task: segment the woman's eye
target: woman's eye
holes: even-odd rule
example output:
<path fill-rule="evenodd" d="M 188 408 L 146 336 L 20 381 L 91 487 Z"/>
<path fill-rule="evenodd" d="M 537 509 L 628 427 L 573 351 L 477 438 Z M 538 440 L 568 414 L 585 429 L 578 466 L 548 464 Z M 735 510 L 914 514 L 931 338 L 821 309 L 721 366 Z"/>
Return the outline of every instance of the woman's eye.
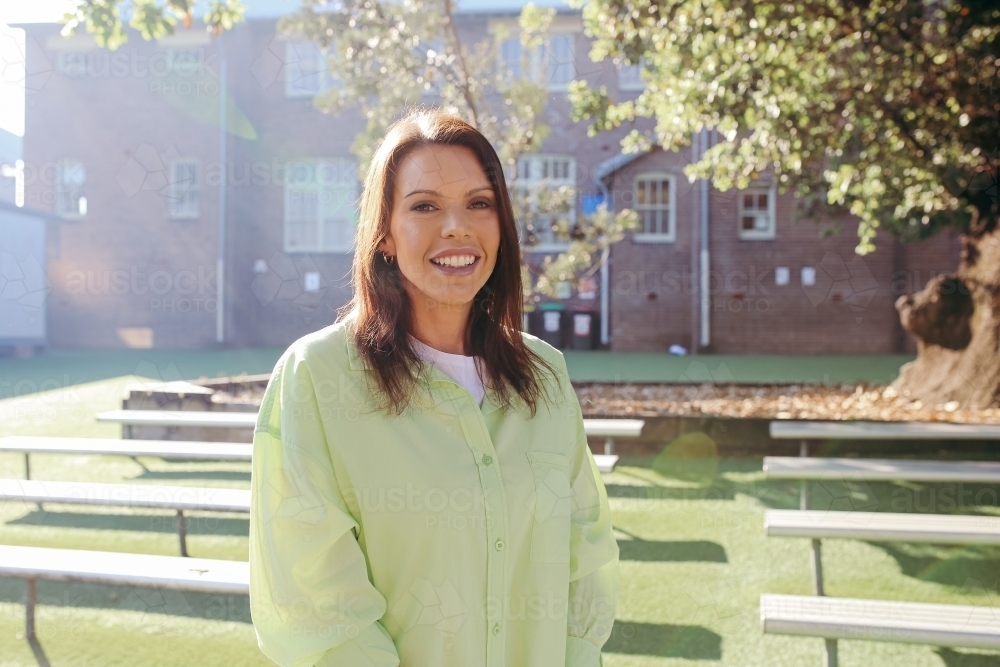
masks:
<path fill-rule="evenodd" d="M 480 204 L 485 205 L 481 208 L 488 208 L 492 206 L 492 202 L 485 200 L 480 200 L 473 203 L 473 207 Z"/>
<path fill-rule="evenodd" d="M 428 203 L 422 203 L 415 206 L 411 209 L 415 211 L 419 211 L 423 212 L 421 207 L 431 207 L 432 205 Z"/>

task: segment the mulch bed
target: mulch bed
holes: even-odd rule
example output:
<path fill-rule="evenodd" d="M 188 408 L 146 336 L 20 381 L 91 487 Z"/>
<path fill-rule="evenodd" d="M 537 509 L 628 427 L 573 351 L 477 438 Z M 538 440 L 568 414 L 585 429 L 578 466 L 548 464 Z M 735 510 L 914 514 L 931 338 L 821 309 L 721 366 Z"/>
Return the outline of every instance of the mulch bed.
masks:
<path fill-rule="evenodd" d="M 575 385 L 585 417 L 602 417 L 706 416 L 744 418 L 813 420 L 854 420 L 977 423 L 1000 423 L 1000 408 L 982 409 L 965 409 L 956 401 L 932 407 L 899 395 L 890 386 L 864 383 L 854 383 L 835 385 L 802 384 L 796 385 L 743 385 L 721 384 L 684 385 L 672 384 L 610 384 L 589 383 Z"/>

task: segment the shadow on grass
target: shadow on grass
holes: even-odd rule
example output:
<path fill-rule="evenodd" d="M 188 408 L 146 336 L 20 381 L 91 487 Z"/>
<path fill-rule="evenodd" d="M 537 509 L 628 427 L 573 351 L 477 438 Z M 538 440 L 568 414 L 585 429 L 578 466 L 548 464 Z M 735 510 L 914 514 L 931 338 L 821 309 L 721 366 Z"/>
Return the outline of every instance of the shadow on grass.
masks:
<path fill-rule="evenodd" d="M 683 626 L 663 624 L 627 622 L 616 619 L 611 636 L 602 649 L 603 653 L 612 653 L 677 658 L 692 660 L 721 660 L 721 635 L 699 626 Z"/>
<path fill-rule="evenodd" d="M 248 596 L 240 596 L 127 586 L 60 582 L 39 580 L 37 584 L 37 602 L 40 608 L 51 606 L 66 608 L 83 608 L 133 612 L 128 617 L 115 621 L 123 628 L 148 626 L 160 622 L 157 618 L 165 615 L 190 617 L 211 620 L 251 623 Z M 0 602 L 24 604 L 26 597 L 25 580 L 0 576 Z M 36 630 L 42 638 L 53 629 L 41 627 L 44 622 L 36 616 Z"/>
<path fill-rule="evenodd" d="M 872 543 L 896 560 L 904 574 L 921 580 L 969 589 L 970 595 L 987 591 L 995 591 L 1000 581 L 1000 547 L 987 545 L 944 545 L 893 543 Z"/>
<path fill-rule="evenodd" d="M 85 529 L 134 531 L 139 532 L 174 533 L 178 530 L 176 515 L 135 515 L 59 512 L 36 510 L 16 519 L 7 521 L 5 525 L 19 525 Z M 249 520 L 240 518 L 225 518 L 184 515 L 187 534 L 245 536 L 249 535 Z"/>
<path fill-rule="evenodd" d="M 634 539 L 618 541 L 621 560 L 655 562 L 714 562 L 723 563 L 728 562 L 727 556 L 723 547 L 716 543 L 708 541 L 650 541 Z"/>
<path fill-rule="evenodd" d="M 1000 654 L 988 654 L 960 652 L 949 648 L 938 648 L 934 650 L 940 656 L 946 667 L 1000 667 Z"/>

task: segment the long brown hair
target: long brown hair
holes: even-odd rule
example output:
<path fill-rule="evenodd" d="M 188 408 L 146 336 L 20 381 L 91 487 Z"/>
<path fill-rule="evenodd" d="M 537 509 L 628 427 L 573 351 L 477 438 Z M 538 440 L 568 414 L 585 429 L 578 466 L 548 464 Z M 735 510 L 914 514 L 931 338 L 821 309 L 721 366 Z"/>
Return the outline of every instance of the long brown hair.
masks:
<path fill-rule="evenodd" d="M 509 407 L 517 395 L 529 408 L 533 418 L 542 392 L 539 372 L 544 368 L 559 380 L 554 367 L 524 344 L 521 334 L 523 300 L 519 244 L 514 213 L 500 160 L 489 140 L 465 120 L 433 108 L 415 107 L 391 125 L 367 168 L 361 200 L 353 266 L 354 297 L 338 311 L 338 320 L 349 319 L 355 345 L 372 370 L 386 410 L 400 415 L 409 403 L 421 362 L 409 343 L 411 307 L 397 263 L 385 263 L 378 248 L 389 231 L 398 169 L 407 155 L 416 148 L 432 144 L 463 146 L 473 150 L 494 190 L 501 232 L 499 249 L 493 273 L 474 298 L 466 330 L 466 347 L 482 360 L 489 377 L 489 383 L 502 407 Z"/>

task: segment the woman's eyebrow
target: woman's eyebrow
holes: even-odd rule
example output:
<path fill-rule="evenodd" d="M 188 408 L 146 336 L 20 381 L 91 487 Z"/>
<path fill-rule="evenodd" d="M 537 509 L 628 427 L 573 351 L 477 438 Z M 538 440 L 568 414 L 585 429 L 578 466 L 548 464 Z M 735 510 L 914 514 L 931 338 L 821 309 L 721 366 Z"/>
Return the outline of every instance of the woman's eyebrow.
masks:
<path fill-rule="evenodd" d="M 405 196 L 404 199 L 416 194 L 427 194 L 437 196 L 443 196 L 439 192 L 432 190 L 414 190 Z M 483 190 L 492 190 L 492 186 L 488 185 L 475 188 L 465 193 L 465 196 L 469 196 L 474 193 Z"/>

